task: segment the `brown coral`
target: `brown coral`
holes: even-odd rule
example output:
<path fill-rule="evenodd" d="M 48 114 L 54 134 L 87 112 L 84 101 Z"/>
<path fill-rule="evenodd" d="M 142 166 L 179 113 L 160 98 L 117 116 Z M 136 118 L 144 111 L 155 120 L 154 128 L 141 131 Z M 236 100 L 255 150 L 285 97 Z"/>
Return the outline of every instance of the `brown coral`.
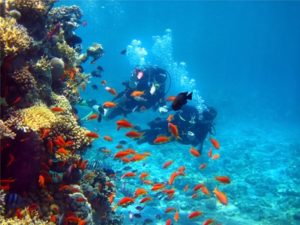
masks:
<path fill-rule="evenodd" d="M 6 126 L 4 122 L 1 119 L 0 121 L 0 140 L 6 137 L 13 139 L 14 139 L 16 135 L 10 128 Z"/>
<path fill-rule="evenodd" d="M 0 58 L 1 58 L 8 55 L 14 55 L 29 48 L 32 41 L 32 40 L 28 35 L 26 28 L 21 25 L 17 24 L 15 19 L 11 18 L 4 18 L 0 17 L 0 45 L 1 49 L 0 54 Z"/>
<path fill-rule="evenodd" d="M 15 71 L 12 77 L 18 85 L 21 90 L 24 91 L 28 91 L 34 89 L 36 89 L 37 85 L 37 83 L 34 77 L 30 71 L 29 71 L 28 67 L 23 67 L 22 69 Z"/>
<path fill-rule="evenodd" d="M 15 9 L 21 12 L 21 14 L 26 15 L 45 15 L 48 11 L 50 7 L 50 4 L 48 4 L 54 1 L 44 0 L 8 0 L 8 5 L 10 10 L 13 9 Z"/>
<path fill-rule="evenodd" d="M 92 140 L 85 135 L 89 131 L 84 128 L 80 127 L 77 123 L 76 119 L 72 116 L 68 115 L 69 116 L 59 115 L 58 114 L 56 122 L 53 125 L 51 131 L 51 136 L 54 137 L 60 135 L 66 140 L 70 140 L 74 142 L 74 143 L 71 147 L 72 150 L 80 150 L 84 148 L 90 144 Z"/>

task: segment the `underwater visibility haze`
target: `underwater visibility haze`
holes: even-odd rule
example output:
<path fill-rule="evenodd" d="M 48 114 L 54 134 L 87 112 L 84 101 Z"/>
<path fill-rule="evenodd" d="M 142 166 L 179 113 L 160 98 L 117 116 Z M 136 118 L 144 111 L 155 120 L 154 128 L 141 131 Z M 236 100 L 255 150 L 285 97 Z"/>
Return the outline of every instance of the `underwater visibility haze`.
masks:
<path fill-rule="evenodd" d="M 144 225 L 198 224 L 207 225 L 300 225 L 300 76 L 300 1 L 170 1 L 62 0 L 1 0 L 0 5 L 1 134 L 0 224 L 117 225 L 121 224 Z"/>

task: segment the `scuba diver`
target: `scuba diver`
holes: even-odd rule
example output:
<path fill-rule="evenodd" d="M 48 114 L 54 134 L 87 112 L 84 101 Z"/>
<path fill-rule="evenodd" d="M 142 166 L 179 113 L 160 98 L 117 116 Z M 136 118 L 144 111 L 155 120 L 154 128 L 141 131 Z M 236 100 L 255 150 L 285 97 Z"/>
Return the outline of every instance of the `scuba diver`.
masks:
<path fill-rule="evenodd" d="M 86 100 L 82 99 L 77 103 L 80 106 L 86 106 L 92 109 L 92 111 L 87 114 L 87 115 L 80 119 L 80 122 L 89 120 L 91 115 L 96 114 L 97 116 L 97 121 L 100 122 L 102 121 L 102 118 L 104 114 L 104 110 L 102 106 L 97 104 L 97 101 L 94 99 L 90 99 Z"/>
<path fill-rule="evenodd" d="M 217 111 L 212 107 L 208 107 L 201 113 L 193 106 L 185 105 L 178 112 L 177 110 L 170 122 L 177 126 L 179 133 L 179 137 L 178 142 L 196 147 L 200 152 L 202 151 L 203 143 L 208 134 L 209 133 L 214 134 L 214 120 L 217 115 Z M 152 145 L 154 140 L 158 135 L 163 135 L 170 136 L 170 133 L 168 129 L 168 125 L 169 121 L 164 118 L 159 117 L 154 120 L 148 123 L 149 129 L 139 131 L 144 133 L 141 139 L 138 139 L 138 144 L 141 144 L 147 142 Z"/>
<path fill-rule="evenodd" d="M 125 116 L 130 113 L 136 111 L 140 112 L 151 108 L 154 110 L 160 109 L 160 111 L 164 111 L 165 99 L 165 86 L 167 78 L 169 75 L 167 71 L 163 69 L 156 66 L 148 66 L 141 68 L 136 68 L 133 72 L 129 81 L 121 83 L 125 86 L 125 90 L 119 93 L 112 101 L 116 103 L 116 107 L 110 109 L 105 112 L 105 118 L 110 120 L 120 115 L 124 115 Z"/>

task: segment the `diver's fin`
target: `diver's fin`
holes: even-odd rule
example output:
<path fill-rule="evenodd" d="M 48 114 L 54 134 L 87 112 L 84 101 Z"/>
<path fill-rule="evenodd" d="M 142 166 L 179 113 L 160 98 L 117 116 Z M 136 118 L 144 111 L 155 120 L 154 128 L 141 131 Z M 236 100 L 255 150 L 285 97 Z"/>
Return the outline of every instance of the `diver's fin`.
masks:
<path fill-rule="evenodd" d="M 96 120 L 100 123 L 102 120 L 102 115 L 100 114 L 98 114 L 98 119 Z"/>
<path fill-rule="evenodd" d="M 187 99 L 192 100 L 192 91 L 191 93 L 187 95 Z"/>

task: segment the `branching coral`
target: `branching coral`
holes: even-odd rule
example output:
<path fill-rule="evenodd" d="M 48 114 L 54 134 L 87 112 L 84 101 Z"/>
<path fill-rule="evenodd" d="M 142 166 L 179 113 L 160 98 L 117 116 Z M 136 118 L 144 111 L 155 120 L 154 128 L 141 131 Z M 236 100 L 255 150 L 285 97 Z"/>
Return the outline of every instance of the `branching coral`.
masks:
<path fill-rule="evenodd" d="M 26 208 L 19 213 L 23 215 L 19 217 L 23 217 L 21 218 L 20 219 L 16 217 L 12 218 L 5 218 L 2 216 L 0 216 L 0 224 L 3 225 L 23 225 L 28 224 L 47 225 L 54 225 L 56 224 L 50 221 L 40 219 L 37 213 L 33 214 L 28 208 Z"/>
<path fill-rule="evenodd" d="M 33 67 L 36 72 L 41 75 L 49 77 L 51 74 L 51 65 L 50 61 L 46 56 L 42 56 L 35 64 Z"/>
<path fill-rule="evenodd" d="M 52 2 L 54 2 L 55 1 L 43 0 L 8 0 L 8 3 L 9 9 L 15 9 L 21 12 L 21 14 L 26 15 L 32 14 L 37 15 L 45 15 L 48 11 Z"/>
<path fill-rule="evenodd" d="M 28 91 L 34 89 L 36 89 L 37 85 L 37 83 L 34 77 L 30 71 L 29 71 L 28 67 L 23 67 L 22 69 L 15 71 L 12 77 L 18 85 L 19 88 L 23 91 Z"/>
<path fill-rule="evenodd" d="M 76 119 L 72 116 L 70 115 L 66 116 L 62 115 L 57 115 L 57 119 L 56 122 L 52 125 L 51 134 L 52 137 L 57 137 L 55 136 L 61 135 L 66 140 L 70 140 L 74 142 L 75 143 L 71 146 L 72 150 L 79 150 L 84 148 L 90 144 L 92 140 L 85 135 L 89 131 L 84 128 L 80 127 L 77 123 Z"/>
<path fill-rule="evenodd" d="M 66 43 L 66 41 L 62 41 L 64 42 L 59 42 L 57 43 L 55 51 L 57 55 L 55 56 L 63 58 L 65 62 L 66 62 L 68 67 L 73 67 L 76 61 L 77 54 L 75 50 Z"/>
<path fill-rule="evenodd" d="M 52 124 L 56 122 L 56 117 L 55 115 L 46 105 L 42 104 L 38 104 L 31 107 L 21 110 L 22 118 L 22 124 L 27 127 L 31 128 L 32 130 L 37 131 L 41 129 L 42 128 L 49 128 L 53 125 Z"/>
<path fill-rule="evenodd" d="M 0 140 L 6 137 L 13 139 L 14 139 L 16 135 L 10 128 L 6 126 L 2 120 L 0 120 Z"/>
<path fill-rule="evenodd" d="M 32 41 L 32 40 L 28 35 L 26 28 L 16 23 L 16 20 L 12 18 L 4 18 L 0 17 L 0 45 L 1 49 L 0 54 L 0 58 L 1 58 L 8 55 L 14 55 L 29 48 Z"/>

